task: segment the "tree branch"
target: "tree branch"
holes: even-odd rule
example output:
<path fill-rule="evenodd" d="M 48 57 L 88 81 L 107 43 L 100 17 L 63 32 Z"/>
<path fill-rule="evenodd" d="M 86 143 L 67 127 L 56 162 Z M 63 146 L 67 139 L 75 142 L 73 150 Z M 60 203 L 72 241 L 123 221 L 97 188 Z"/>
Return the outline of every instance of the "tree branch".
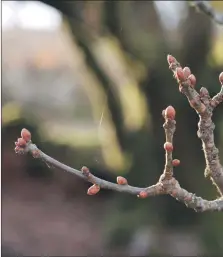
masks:
<path fill-rule="evenodd" d="M 140 198 L 145 198 L 149 196 L 153 196 L 167 194 L 182 202 L 188 207 L 200 212 L 209 211 L 223 211 L 223 197 L 215 200 L 209 201 L 195 195 L 182 188 L 177 180 L 173 176 L 173 167 L 179 166 L 180 162 L 178 159 L 172 160 L 173 144 L 173 136 L 176 129 L 176 123 L 175 119 L 176 111 L 172 106 L 168 106 L 162 113 L 165 120 L 164 127 L 166 137 L 166 141 L 164 145 L 166 156 L 166 160 L 164 170 L 157 183 L 149 187 L 141 188 L 128 185 L 127 180 L 121 176 L 117 177 L 117 184 L 100 179 L 92 174 L 87 167 L 82 167 L 81 171 L 72 168 L 64 164 L 63 164 L 39 150 L 36 145 L 31 142 L 31 133 L 26 129 L 21 130 L 21 136 L 16 143 L 15 152 L 19 154 L 30 152 L 34 158 L 38 158 L 47 163 L 49 167 L 55 167 L 67 172 L 71 173 L 93 184 L 88 190 L 88 195 L 93 195 L 99 192 L 101 188 L 108 189 L 120 192 L 136 195 Z M 186 95 L 191 105 L 199 114 L 200 118 L 198 136 L 202 139 L 206 160 L 206 162 L 213 180 L 218 188 L 220 193 L 222 193 L 222 167 L 219 162 L 218 151 L 214 144 L 213 129 L 213 124 L 211 119 L 213 108 L 222 101 L 222 89 L 217 96 L 212 99 L 211 100 L 206 89 L 202 88 L 200 96 L 193 87 L 196 81 L 195 76 L 191 74 L 190 69 L 185 67 L 183 71 L 175 58 L 169 55 L 168 57 L 168 61 L 175 77 L 179 83 L 180 91 Z M 223 81 L 221 74 L 219 78 L 222 85 Z"/>
<path fill-rule="evenodd" d="M 218 24 L 223 25 L 223 13 L 219 13 L 215 11 L 209 2 L 207 1 L 194 0 L 193 3 L 198 10 L 202 12 L 208 16 Z"/>
<path fill-rule="evenodd" d="M 200 95 L 194 88 L 196 83 L 196 79 L 188 67 L 185 67 L 183 71 L 180 65 L 175 58 L 169 55 L 168 60 L 170 67 L 174 74 L 174 76 L 177 80 L 179 84 L 179 88 L 180 92 L 184 94 L 187 98 L 192 108 L 194 108 L 198 114 L 200 119 L 198 124 L 198 128 L 197 135 L 201 139 L 206 163 L 205 176 L 210 176 L 213 183 L 217 188 L 217 189 L 221 196 L 223 193 L 223 168 L 220 162 L 219 155 L 218 156 L 219 150 L 215 147 L 214 137 L 214 133 L 213 133 L 215 126 L 212 121 L 212 117 L 214 109 L 223 101 L 223 73 L 220 74 L 219 78 L 221 85 L 221 89 L 219 93 L 212 99 L 210 98 L 209 93 L 207 89 L 203 87 L 200 90 Z"/>

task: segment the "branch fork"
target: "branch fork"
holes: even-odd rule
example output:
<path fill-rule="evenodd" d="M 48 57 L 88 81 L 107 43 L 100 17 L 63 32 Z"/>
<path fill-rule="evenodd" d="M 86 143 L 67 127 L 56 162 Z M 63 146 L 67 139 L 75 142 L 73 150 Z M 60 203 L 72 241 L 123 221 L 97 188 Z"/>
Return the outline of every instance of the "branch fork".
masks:
<path fill-rule="evenodd" d="M 205 173 L 209 176 L 216 187 L 221 197 L 217 199 L 209 201 L 195 195 L 182 188 L 174 176 L 174 168 L 181 164 L 179 159 L 173 159 L 173 152 L 174 148 L 173 141 L 173 137 L 176 130 L 176 119 L 175 121 L 176 111 L 172 106 L 168 106 L 162 113 L 165 121 L 163 127 L 165 132 L 166 140 L 164 144 L 165 156 L 165 164 L 163 172 L 158 180 L 156 184 L 143 188 L 141 188 L 129 185 L 127 179 L 121 176 L 117 176 L 117 183 L 113 183 L 99 178 L 93 175 L 87 167 L 82 167 L 81 171 L 72 168 L 58 161 L 44 153 L 31 141 L 31 133 L 26 129 L 22 129 L 21 134 L 21 138 L 17 139 L 15 150 L 16 154 L 23 154 L 29 152 L 35 158 L 40 159 L 52 167 L 58 168 L 62 170 L 73 174 L 93 184 L 87 191 L 87 195 L 96 195 L 102 188 L 135 195 L 140 198 L 146 198 L 150 196 L 154 196 L 168 194 L 177 200 L 183 202 L 188 208 L 192 208 L 196 211 L 202 212 L 209 211 L 223 211 L 223 168 L 220 162 L 218 154 L 218 150 L 215 145 L 213 131 L 215 126 L 212 121 L 212 117 L 213 111 L 219 104 L 223 102 L 223 72 L 219 75 L 219 80 L 221 84 L 221 90 L 217 95 L 211 98 L 206 88 L 202 87 L 199 94 L 195 89 L 196 79 L 188 67 L 182 67 L 173 56 L 168 55 L 167 60 L 175 78 L 178 83 L 180 92 L 186 96 L 192 108 L 196 111 L 199 116 L 198 130 L 197 135 L 201 139 L 206 163 Z"/>

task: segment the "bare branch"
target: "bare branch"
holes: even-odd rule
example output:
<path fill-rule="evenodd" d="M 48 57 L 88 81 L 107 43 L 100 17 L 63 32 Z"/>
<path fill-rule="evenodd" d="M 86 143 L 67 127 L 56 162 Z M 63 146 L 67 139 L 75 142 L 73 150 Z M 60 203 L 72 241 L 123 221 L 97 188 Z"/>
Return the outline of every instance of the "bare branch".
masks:
<path fill-rule="evenodd" d="M 173 145 L 173 138 L 176 128 L 176 123 L 175 119 L 176 111 L 172 106 L 168 106 L 162 113 L 165 120 L 164 127 L 166 139 L 164 146 L 166 159 L 164 170 L 157 183 L 149 187 L 141 188 L 128 185 L 128 181 L 124 178 L 120 176 L 117 177 L 117 184 L 100 179 L 92 174 L 87 167 L 82 167 L 81 171 L 72 168 L 58 161 L 39 150 L 36 145 L 31 142 L 31 133 L 26 129 L 21 130 L 21 136 L 16 143 L 15 152 L 19 154 L 30 152 L 34 158 L 38 158 L 47 163 L 49 167 L 55 167 L 67 172 L 71 173 L 93 184 L 88 190 L 88 195 L 94 195 L 99 192 L 101 188 L 108 189 L 120 192 L 136 195 L 140 198 L 145 198 L 149 196 L 153 196 L 167 194 L 182 202 L 188 207 L 200 212 L 209 211 L 223 211 L 223 168 L 220 162 L 217 149 L 214 142 L 214 136 L 213 131 L 215 126 L 211 118 L 215 107 L 223 101 L 223 73 L 220 74 L 219 79 L 221 86 L 220 93 L 211 99 L 207 89 L 202 87 L 199 94 L 194 88 L 196 83 L 196 78 L 186 66 L 183 70 L 180 65 L 173 56 L 168 55 L 167 59 L 170 66 L 169 67 L 173 72 L 178 83 L 180 92 L 186 95 L 191 107 L 195 109 L 199 116 L 200 120 L 198 124 L 198 129 L 197 136 L 201 139 L 206 163 L 206 175 L 210 175 L 213 182 L 221 195 L 221 198 L 215 200 L 209 201 L 195 195 L 182 188 L 177 180 L 173 176 L 173 168 L 179 165 L 181 161 L 172 159 Z"/>
<path fill-rule="evenodd" d="M 215 126 L 212 120 L 213 111 L 215 107 L 223 101 L 223 91 L 222 87 L 223 87 L 222 79 L 223 75 L 220 74 L 219 79 L 221 83 L 221 91 L 212 100 L 210 97 L 207 89 L 203 87 L 200 90 L 200 95 L 194 88 L 196 82 L 196 78 L 190 71 L 188 67 L 185 67 L 183 71 L 180 65 L 175 58 L 169 55 L 168 60 L 170 67 L 174 74 L 174 76 L 177 80 L 179 84 L 179 88 L 180 92 L 184 94 L 187 98 L 192 108 L 194 108 L 198 114 L 200 119 L 198 125 L 198 129 L 197 136 L 201 139 L 205 157 L 206 164 L 205 175 L 210 176 L 218 191 L 223 196 L 223 168 L 220 162 L 219 155 L 219 150 L 216 148 L 214 140 L 214 133 L 213 133 Z"/>
<path fill-rule="evenodd" d="M 214 21 L 218 24 L 223 25 L 223 13 L 216 12 L 213 8 L 209 2 L 210 1 L 206 1 L 194 0 L 193 3 L 198 10 L 202 12 L 208 16 Z"/>
<path fill-rule="evenodd" d="M 177 180 L 173 176 L 173 167 L 179 165 L 179 160 L 172 160 L 173 142 L 173 135 L 176 129 L 175 112 L 174 107 L 170 106 L 163 111 L 163 115 L 165 119 L 164 128 L 166 136 L 166 143 L 163 145 L 166 152 L 166 161 L 163 173 L 156 184 L 148 187 L 142 188 L 131 186 L 127 184 L 127 180 L 122 177 L 117 177 L 117 184 L 100 179 L 92 174 L 87 167 L 83 167 L 80 171 L 63 164 L 39 150 L 36 145 L 31 142 L 31 135 L 29 131 L 24 128 L 21 133 L 22 138 L 19 138 L 16 143 L 15 151 L 19 154 L 30 152 L 34 158 L 40 159 L 52 167 L 55 167 L 67 172 L 71 173 L 93 184 L 88 190 L 88 195 L 93 195 L 99 192 L 100 188 L 108 189 L 120 192 L 136 195 L 140 198 L 144 198 L 151 196 L 166 194 L 169 194 L 176 199 L 184 203 L 188 207 L 200 212 L 209 211 L 223 211 L 223 199 L 217 199 L 212 201 L 208 201 L 196 196 L 195 194 L 190 193 L 181 187 Z"/>

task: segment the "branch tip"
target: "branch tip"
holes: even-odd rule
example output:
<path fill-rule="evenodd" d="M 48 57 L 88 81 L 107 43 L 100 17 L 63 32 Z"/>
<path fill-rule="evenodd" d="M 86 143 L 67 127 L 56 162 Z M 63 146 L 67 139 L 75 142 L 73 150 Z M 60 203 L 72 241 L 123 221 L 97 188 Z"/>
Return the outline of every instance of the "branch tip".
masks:
<path fill-rule="evenodd" d="M 31 139 L 31 133 L 25 128 L 24 127 L 21 131 L 21 137 L 27 142 L 29 142 Z"/>
<path fill-rule="evenodd" d="M 174 108 L 175 107 L 169 106 L 163 111 L 163 114 L 164 118 L 172 120 L 176 119 L 175 118 L 176 112 Z"/>

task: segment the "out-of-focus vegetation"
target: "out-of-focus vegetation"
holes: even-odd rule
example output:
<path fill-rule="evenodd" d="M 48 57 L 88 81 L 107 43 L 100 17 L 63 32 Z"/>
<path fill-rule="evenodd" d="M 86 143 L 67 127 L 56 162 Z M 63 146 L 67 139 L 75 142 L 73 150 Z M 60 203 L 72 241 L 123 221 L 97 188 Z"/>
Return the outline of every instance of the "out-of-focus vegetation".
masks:
<path fill-rule="evenodd" d="M 3 107 L 2 111 L 3 131 L 3 151 L 11 151 L 13 139 L 25 125 L 29 124 L 36 133 L 35 143 L 47 153 L 70 165 L 78 168 L 84 165 L 90 166 L 95 174 L 114 181 L 116 175 L 125 174 L 130 184 L 144 186 L 154 183 L 162 171 L 164 163 L 163 145 L 164 141 L 162 110 L 168 105 L 173 105 L 177 111 L 177 130 L 175 138 L 175 157 L 181 159 L 181 166 L 174 171 L 182 186 L 197 194 L 210 199 L 216 197 L 215 189 L 203 175 L 205 165 L 201 144 L 196 134 L 198 119 L 196 113 L 192 110 L 184 96 L 180 94 L 167 64 L 166 57 L 168 53 L 174 54 L 183 66 L 189 66 L 197 78 L 197 87 L 206 86 L 213 95 L 220 90 L 218 76 L 223 66 L 222 46 L 223 42 L 223 28 L 215 24 L 206 16 L 184 2 L 177 1 L 169 3 L 155 1 L 41 1 L 56 8 L 63 13 L 63 21 L 59 32 L 28 32 L 16 30 L 3 33 Z M 223 246 L 221 242 L 223 225 L 221 214 L 215 213 L 199 214 L 168 197 L 151 198 L 141 201 L 131 196 L 114 193 L 107 194 L 103 191 L 107 198 L 101 200 L 100 209 L 105 203 L 106 211 L 94 219 L 100 219 L 103 252 L 124 252 L 130 254 L 168 253 L 183 254 L 219 253 L 223 251 Z M 26 170 L 32 176 L 39 172 L 46 175 L 44 179 L 54 181 L 56 176 L 63 180 L 64 173 L 58 174 L 26 156 Z M 223 124 L 222 113 L 223 107 L 219 106 L 215 113 L 214 120 L 216 125 L 215 134 L 217 146 L 221 149 L 221 160 L 223 160 Z M 221 10 L 223 3 L 213 0 L 214 8 Z M 64 184 L 70 188 L 75 181 L 69 179 Z M 100 198 L 91 198 L 88 202 L 100 201 Z M 165 242 L 161 250 L 159 243 L 162 239 Z M 85 194 L 86 186 L 79 194 Z M 7 170 L 3 165 L 3 175 Z M 70 191 L 75 195 L 75 187 Z"/>

